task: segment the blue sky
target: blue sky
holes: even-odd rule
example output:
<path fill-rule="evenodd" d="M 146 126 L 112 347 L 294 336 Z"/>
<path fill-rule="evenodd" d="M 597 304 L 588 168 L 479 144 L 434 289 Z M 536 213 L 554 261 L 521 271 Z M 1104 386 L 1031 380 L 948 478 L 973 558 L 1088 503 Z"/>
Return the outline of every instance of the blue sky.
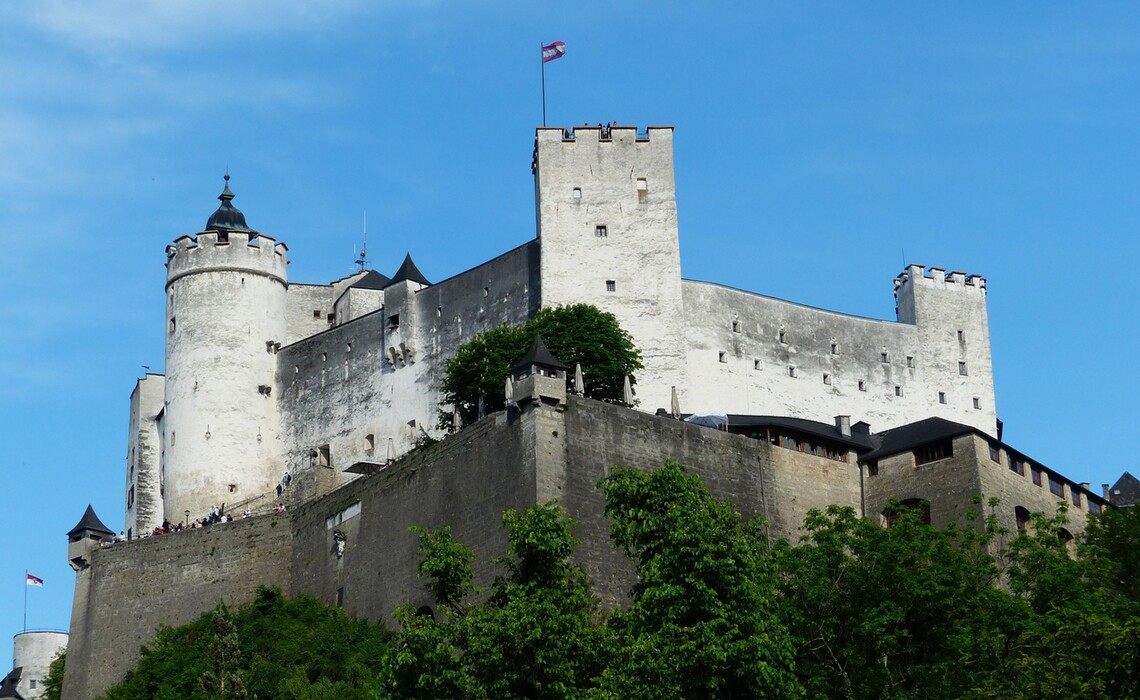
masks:
<path fill-rule="evenodd" d="M 144 366 L 162 372 L 164 248 L 174 237 L 199 231 L 215 207 L 225 169 L 250 226 L 289 244 L 292 281 L 325 282 L 350 272 L 366 212 L 372 266 L 391 275 L 409 250 L 428 279 L 446 278 L 534 237 L 531 149 L 541 115 L 538 50 L 542 41 L 565 40 L 568 54 L 547 66 L 548 123 L 556 125 L 608 122 L 674 125 L 683 274 L 861 316 L 893 318 L 892 280 L 908 261 L 986 275 L 998 404 L 1008 443 L 1094 488 L 1140 466 L 1129 447 L 1136 436 L 1133 402 L 1140 388 L 1132 360 L 1140 339 L 1133 268 L 1140 220 L 1140 6 L 1133 3 L 759 3 L 755 2 L 558 4 L 356 0 L 100 2 L 6 0 L 0 7 L 0 399 L 6 522 L 0 542 L 0 650 L 22 626 L 24 568 L 47 581 L 29 596 L 29 628 L 68 627 L 73 575 L 66 562 L 65 536 L 90 502 L 111 529 L 122 528 L 128 397 Z"/>

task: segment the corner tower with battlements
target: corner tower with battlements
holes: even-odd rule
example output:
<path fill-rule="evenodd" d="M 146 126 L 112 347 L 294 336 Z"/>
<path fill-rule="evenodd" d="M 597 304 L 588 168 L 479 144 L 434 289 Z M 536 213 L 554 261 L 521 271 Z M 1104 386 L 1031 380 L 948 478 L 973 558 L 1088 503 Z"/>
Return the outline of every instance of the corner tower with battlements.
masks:
<path fill-rule="evenodd" d="M 167 520 L 195 519 L 221 503 L 234 503 L 271 490 L 281 471 L 278 421 L 274 394 L 277 350 L 286 339 L 287 246 L 248 228 L 243 214 L 233 207 L 228 183 L 219 198 L 222 203 L 198 235 L 181 237 L 167 248 L 165 404 L 159 417 L 161 441 L 162 489 Z"/>

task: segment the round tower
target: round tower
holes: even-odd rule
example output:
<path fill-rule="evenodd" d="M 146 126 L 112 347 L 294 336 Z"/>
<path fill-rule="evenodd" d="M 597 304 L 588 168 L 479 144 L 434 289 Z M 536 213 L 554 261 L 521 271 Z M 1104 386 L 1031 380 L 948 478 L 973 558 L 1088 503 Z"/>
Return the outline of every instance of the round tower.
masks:
<path fill-rule="evenodd" d="M 167 250 L 167 321 L 165 404 L 159 419 L 162 445 L 161 478 L 165 519 L 175 522 L 202 517 L 214 506 L 233 504 L 271 491 L 282 470 L 278 451 L 275 385 L 276 350 L 286 339 L 287 246 L 249 228 L 242 213 L 233 206 L 228 173 L 219 208 L 208 220 L 204 232 L 178 238 Z"/>

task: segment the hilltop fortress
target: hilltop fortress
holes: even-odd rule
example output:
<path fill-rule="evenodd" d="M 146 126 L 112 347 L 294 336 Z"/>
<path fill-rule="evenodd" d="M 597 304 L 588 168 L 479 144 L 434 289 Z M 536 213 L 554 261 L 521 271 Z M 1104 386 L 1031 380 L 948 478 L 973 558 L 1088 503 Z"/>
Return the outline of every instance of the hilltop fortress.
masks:
<path fill-rule="evenodd" d="M 808 509 L 837 503 L 877 520 L 891 497 L 924 507 L 931 524 L 961 521 L 975 496 L 1001 498 L 999 518 L 1012 532 L 1027 525 L 1029 513 L 1067 504 L 1074 533 L 1109 502 L 1002 442 L 996 412 L 984 278 L 911 264 L 894 279 L 897 321 L 862 318 L 681 277 L 671 127 L 538 128 L 533 152 L 537 237 L 479 266 L 432 284 L 408 257 L 391 278 L 370 269 L 324 285 L 289 281 L 286 245 L 250 228 L 227 184 L 203 231 L 178 238 L 166 249 L 166 375 L 147 374 L 131 393 L 125 521 L 129 542 L 103 547 L 111 534 L 90 509 L 69 535 L 69 558 L 77 573 L 64 698 L 93 698 L 123 676 L 160 626 L 182 624 L 218 604 L 249 601 L 258 585 L 278 585 L 288 596 L 305 592 L 361 616 L 387 621 L 396 605 L 432 605 L 416 576 L 416 541 L 408 525 L 448 526 L 476 551 L 476 582 L 484 586 L 496 573 L 492 560 L 505 549 L 501 511 L 559 499 L 582 542 L 576 553 L 606 604 L 622 604 L 631 581 L 631 567 L 611 546 L 596 483 L 614 463 L 649 470 L 672 458 L 692 468 L 718 496 L 733 498 L 744 515 L 764 518 L 770 537 L 794 537 Z M 537 346 L 511 377 L 513 405 L 449 435 L 436 431 L 444 363 L 464 341 L 501 323 L 520 324 L 544 307 L 586 302 L 614 314 L 642 351 L 645 368 L 637 377 L 637 410 L 568 394 L 564 367 Z M 186 523 L 222 503 L 235 516 L 247 509 L 267 514 L 159 537 L 140 538 L 166 520 Z M 715 414 L 716 431 L 671 416 L 674 392 L 684 414 Z M 422 433 L 444 438 L 438 444 L 412 451 Z M 289 504 L 288 512 L 268 512 L 279 500 Z"/>
<path fill-rule="evenodd" d="M 444 365 L 460 344 L 500 323 L 519 324 L 542 308 L 584 302 L 613 313 L 643 352 L 645 369 L 637 378 L 637 398 L 643 411 L 670 406 L 673 386 L 684 411 L 791 416 L 828 422 L 841 413 L 881 430 L 935 415 L 997 434 L 984 278 L 911 265 L 894 282 L 898 321 L 889 322 L 846 315 L 681 277 L 671 127 L 619 127 L 539 128 L 533 157 L 538 235 L 531 241 L 475 268 L 431 285 L 408 257 L 392 279 L 370 270 L 321 286 L 288 281 L 286 245 L 249 228 L 227 185 L 220 206 L 200 233 L 180 237 L 167 248 L 166 375 L 146 375 L 132 394 L 125 520 L 130 538 L 168 521 L 200 517 L 213 505 L 247 503 L 288 484 L 294 498 L 306 498 L 346 482 L 345 468 L 360 461 L 382 462 L 408 451 L 422 430 L 435 435 Z"/>

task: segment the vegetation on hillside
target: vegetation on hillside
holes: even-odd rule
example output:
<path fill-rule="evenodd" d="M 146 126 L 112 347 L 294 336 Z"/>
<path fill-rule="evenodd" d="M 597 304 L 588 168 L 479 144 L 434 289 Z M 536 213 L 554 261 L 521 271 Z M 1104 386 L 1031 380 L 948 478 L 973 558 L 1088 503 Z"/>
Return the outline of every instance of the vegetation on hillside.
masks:
<path fill-rule="evenodd" d="M 458 348 L 455 356 L 448 361 L 442 387 L 442 405 L 456 407 L 464 424 L 477 420 L 479 399 L 483 399 L 486 412 L 501 410 L 505 405 L 504 389 L 505 381 L 539 335 L 552 355 L 572 369 L 580 363 L 585 373 L 586 397 L 612 402 L 622 402 L 624 398 L 624 379 L 628 375 L 635 384 L 633 373 L 642 368 L 641 357 L 630 336 L 620 325 L 614 315 L 585 304 L 543 309 L 521 326 L 500 325 L 476 336 Z M 449 411 L 441 413 L 441 427 L 449 427 L 453 415 Z"/>
<path fill-rule="evenodd" d="M 730 502 L 716 498 L 680 465 L 669 463 L 651 474 L 616 467 L 600 484 L 614 545 L 628 556 L 637 574 L 629 608 L 608 612 L 600 609 L 583 570 L 573 563 L 573 526 L 555 502 L 503 515 L 509 549 L 497 562 L 503 572 L 484 595 L 474 587 L 472 550 L 452 538 L 450 529 L 420 530 L 420 575 L 436 602 L 435 613 L 404 606 L 396 614 L 401 630 L 394 634 L 306 598 L 286 602 L 276 590 L 263 589 L 252 605 L 233 611 L 221 608 L 182 628 L 163 630 L 125 681 L 105 696 L 109 700 L 153 698 L 605 698 L 1140 698 L 1140 604 L 1131 567 L 1140 541 L 1140 509 L 1119 510 L 1097 521 L 1076 553 L 1057 534 L 1065 515 L 1036 516 L 1033 525 L 994 555 L 995 542 L 1008 539 L 992 516 L 942 530 L 923 524 L 918 513 L 893 503 L 899 519 L 888 529 L 860 518 L 849 507 L 810 512 L 798 543 L 769 543 L 761 523 L 742 519 Z"/>

